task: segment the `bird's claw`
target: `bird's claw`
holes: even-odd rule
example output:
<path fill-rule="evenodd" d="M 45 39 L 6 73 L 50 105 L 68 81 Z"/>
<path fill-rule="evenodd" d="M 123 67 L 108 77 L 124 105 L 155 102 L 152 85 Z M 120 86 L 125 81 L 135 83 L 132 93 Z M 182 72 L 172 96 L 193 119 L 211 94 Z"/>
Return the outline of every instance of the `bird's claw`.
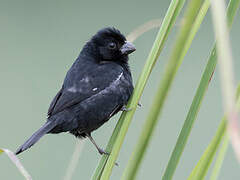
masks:
<path fill-rule="evenodd" d="M 98 149 L 98 152 L 102 155 L 108 155 L 109 156 L 111 154 L 107 152 L 102 149 Z M 119 165 L 116 161 L 115 164 L 116 166 L 120 166 Z"/>
<path fill-rule="evenodd" d="M 121 109 L 121 111 L 126 111 L 127 112 L 132 110 L 132 108 L 126 108 L 126 106 L 123 106 Z"/>
<path fill-rule="evenodd" d="M 103 155 L 109 155 L 111 154 L 107 152 L 102 149 L 98 149 L 98 151 L 101 155 L 105 154 Z"/>

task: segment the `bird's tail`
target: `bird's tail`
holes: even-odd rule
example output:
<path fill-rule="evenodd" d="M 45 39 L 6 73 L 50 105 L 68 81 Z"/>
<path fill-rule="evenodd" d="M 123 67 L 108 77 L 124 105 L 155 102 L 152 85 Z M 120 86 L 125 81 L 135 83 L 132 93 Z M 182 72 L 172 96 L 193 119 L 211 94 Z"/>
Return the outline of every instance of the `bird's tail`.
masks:
<path fill-rule="evenodd" d="M 29 148 L 37 142 L 41 137 L 47 133 L 52 129 L 54 128 L 56 124 L 52 121 L 48 121 L 27 140 L 23 145 L 18 148 L 15 154 L 19 154 Z"/>

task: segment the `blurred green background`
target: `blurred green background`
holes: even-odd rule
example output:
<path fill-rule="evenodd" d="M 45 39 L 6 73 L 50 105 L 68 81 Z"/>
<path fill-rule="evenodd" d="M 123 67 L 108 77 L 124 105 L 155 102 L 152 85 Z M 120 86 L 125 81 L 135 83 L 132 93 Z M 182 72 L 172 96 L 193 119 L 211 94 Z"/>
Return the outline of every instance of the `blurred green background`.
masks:
<path fill-rule="evenodd" d="M 61 86 L 64 76 L 78 55 L 85 42 L 98 30 L 106 26 L 113 26 L 119 29 L 126 35 L 136 27 L 152 19 L 163 18 L 170 2 L 157 0 L 145 1 L 134 0 L 130 1 L 123 0 L 119 1 L 72 1 L 54 0 L 50 1 L 44 0 L 40 1 L 20 0 L 0 0 L 0 109 L 1 114 L 0 137 L 0 146 L 14 151 L 36 130 L 45 122 L 47 109 L 51 101 Z M 137 179 L 143 180 L 148 179 L 160 179 L 166 166 L 187 113 L 194 95 L 214 40 L 210 14 L 209 12 L 179 70 L 157 128 L 142 165 Z M 213 136 L 223 115 L 220 85 L 217 71 L 210 85 L 187 145 L 173 179 L 186 179 Z M 32 176 L 34 180 L 49 179 L 63 179 L 76 141 L 75 137 L 66 133 L 56 135 L 46 135 L 32 148 L 19 156 L 21 161 Z M 174 41 L 178 26 L 175 26 L 157 63 L 141 99 L 142 108 L 138 108 L 125 140 L 118 159 L 119 167 L 114 168 L 111 180 L 119 179 L 135 145 L 155 93 L 167 59 Z M 130 63 L 135 83 L 143 66 L 158 30 L 154 29 L 146 33 L 134 42 L 137 50 L 130 58 Z M 86 141 L 80 160 L 72 180 L 90 179 L 99 160 L 100 156 L 90 142 Z M 230 179 L 240 179 L 239 166 L 231 146 L 227 152 L 219 179 L 223 180 Z M 240 28 L 239 13 L 238 11 L 231 33 L 231 43 L 233 52 L 236 80 L 240 81 L 240 51 L 239 47 L 240 38 L 239 34 Z M 19 172 L 6 156 L 2 155 L 0 159 L 0 180 L 23 179 Z M 119 114 L 92 134 L 101 147 L 105 147 L 117 121 Z"/>

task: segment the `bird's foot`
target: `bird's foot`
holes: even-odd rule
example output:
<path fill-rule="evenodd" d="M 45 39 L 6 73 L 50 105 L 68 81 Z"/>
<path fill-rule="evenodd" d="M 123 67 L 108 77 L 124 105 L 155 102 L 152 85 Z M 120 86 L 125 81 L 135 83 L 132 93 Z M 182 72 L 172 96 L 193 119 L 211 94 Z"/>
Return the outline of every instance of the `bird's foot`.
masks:
<path fill-rule="evenodd" d="M 102 155 L 109 155 L 111 154 L 107 152 L 100 148 L 99 147 L 98 152 Z"/>
<path fill-rule="evenodd" d="M 102 155 L 108 155 L 109 156 L 111 154 L 107 152 L 100 148 L 99 147 L 98 152 Z M 115 164 L 116 166 L 120 166 L 119 165 L 116 161 Z"/>
<path fill-rule="evenodd" d="M 121 111 L 126 111 L 127 112 L 132 110 L 132 108 L 126 108 L 125 104 L 121 109 Z"/>

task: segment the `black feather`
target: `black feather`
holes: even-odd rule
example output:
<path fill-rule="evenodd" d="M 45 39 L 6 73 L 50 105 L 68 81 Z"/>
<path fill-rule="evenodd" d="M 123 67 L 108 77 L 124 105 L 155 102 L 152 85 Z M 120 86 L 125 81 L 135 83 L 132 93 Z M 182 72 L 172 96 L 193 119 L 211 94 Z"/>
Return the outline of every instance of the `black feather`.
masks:
<path fill-rule="evenodd" d="M 18 148 L 15 154 L 19 154 L 29 148 L 37 142 L 41 137 L 47 133 L 55 126 L 54 122 L 52 122 L 48 121 L 27 140 L 23 145 Z"/>
<path fill-rule="evenodd" d="M 97 32 L 84 47 L 79 56 L 68 71 L 61 89 L 57 94 L 51 103 L 48 112 L 48 121 L 36 132 L 17 150 L 16 154 L 19 154 L 33 145 L 46 133 L 54 133 L 69 132 L 73 134 L 77 137 L 84 137 L 101 126 L 120 110 L 122 106 L 126 105 L 133 91 L 132 79 L 130 71 L 128 67 L 128 54 L 124 54 L 120 51 L 122 46 L 127 43 L 125 37 L 116 28 L 106 28 Z M 109 48 L 109 43 L 115 43 L 113 48 Z"/>

